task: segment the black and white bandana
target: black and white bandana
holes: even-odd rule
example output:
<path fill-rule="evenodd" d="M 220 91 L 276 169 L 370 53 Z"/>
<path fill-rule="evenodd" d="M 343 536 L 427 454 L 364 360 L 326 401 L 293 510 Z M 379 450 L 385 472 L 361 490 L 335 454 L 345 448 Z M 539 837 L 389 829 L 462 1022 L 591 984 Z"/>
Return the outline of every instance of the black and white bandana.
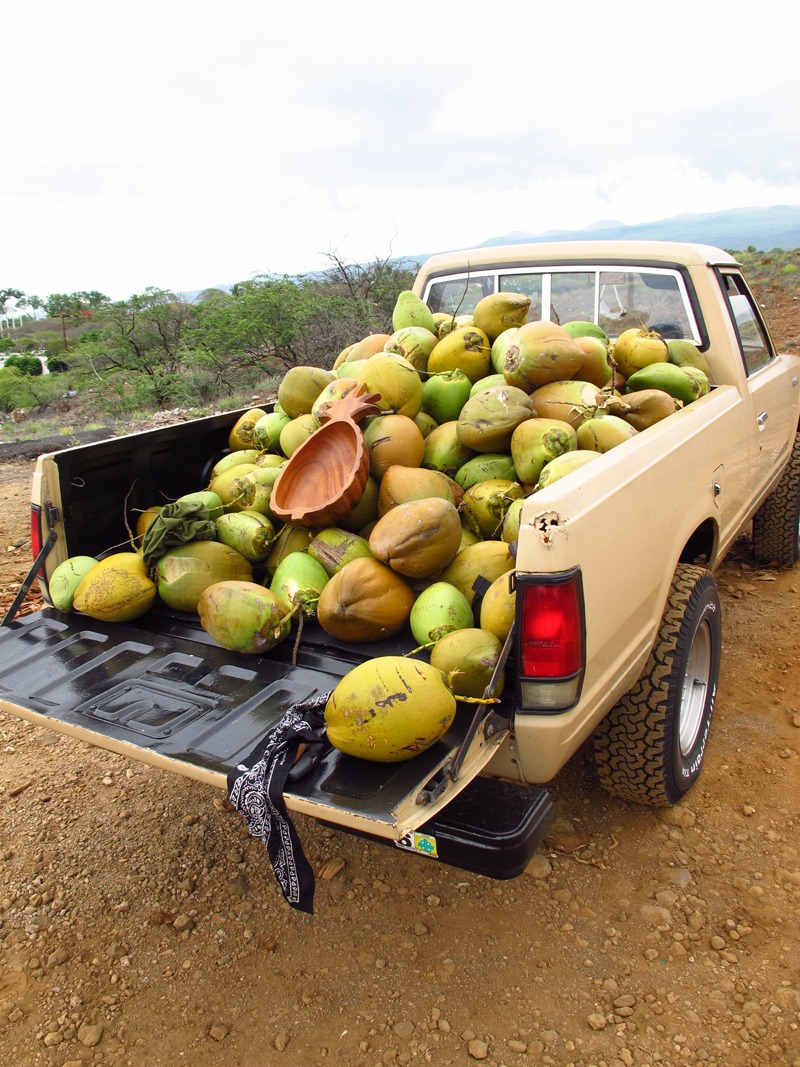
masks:
<path fill-rule="evenodd" d="M 250 835 L 261 840 L 265 845 L 279 885 L 287 902 L 296 909 L 313 914 L 315 878 L 285 804 L 283 793 L 300 744 L 319 745 L 325 741 L 324 710 L 329 693 L 291 706 L 250 755 L 246 763 L 241 764 L 228 774 L 227 783 L 231 803 L 246 821 Z"/>

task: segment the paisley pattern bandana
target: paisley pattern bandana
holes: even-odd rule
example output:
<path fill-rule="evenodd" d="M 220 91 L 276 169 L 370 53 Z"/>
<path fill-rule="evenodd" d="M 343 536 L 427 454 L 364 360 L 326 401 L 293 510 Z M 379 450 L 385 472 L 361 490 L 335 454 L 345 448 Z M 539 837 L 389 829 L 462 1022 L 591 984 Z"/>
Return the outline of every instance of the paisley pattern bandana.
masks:
<path fill-rule="evenodd" d="M 280 720 L 261 741 L 245 762 L 230 772 L 227 781 L 230 800 L 234 807 L 245 819 L 250 835 L 263 841 L 279 885 L 287 902 L 297 909 L 313 915 L 315 878 L 285 804 L 283 794 L 300 744 L 319 745 L 325 741 L 324 710 L 329 693 L 291 706 Z"/>

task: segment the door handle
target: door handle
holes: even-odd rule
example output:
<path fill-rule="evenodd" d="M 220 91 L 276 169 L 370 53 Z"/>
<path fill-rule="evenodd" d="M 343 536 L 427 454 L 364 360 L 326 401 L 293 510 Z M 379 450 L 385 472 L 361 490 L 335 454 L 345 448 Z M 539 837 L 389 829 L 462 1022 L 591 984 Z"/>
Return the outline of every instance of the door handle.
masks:
<path fill-rule="evenodd" d="M 758 414 L 757 419 L 759 426 L 761 426 L 765 424 L 768 418 L 768 412 L 763 411 Z"/>

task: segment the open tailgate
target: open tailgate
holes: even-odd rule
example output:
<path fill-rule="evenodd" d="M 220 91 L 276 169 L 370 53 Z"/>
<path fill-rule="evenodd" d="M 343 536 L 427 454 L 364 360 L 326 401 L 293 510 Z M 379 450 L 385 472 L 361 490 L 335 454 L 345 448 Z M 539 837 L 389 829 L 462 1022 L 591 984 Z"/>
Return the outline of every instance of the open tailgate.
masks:
<path fill-rule="evenodd" d="M 152 611 L 132 624 L 98 622 L 85 616 L 66 615 L 47 608 L 0 628 L 0 709 L 80 740 L 224 789 L 228 772 L 243 762 L 292 705 L 330 692 L 345 673 L 366 658 L 408 651 L 397 642 L 355 646 L 336 641 L 315 624 L 306 624 L 296 649 L 292 636 L 265 656 L 236 654 L 219 647 L 193 619 Z M 508 735 L 508 719 L 488 709 L 473 736 L 474 705 L 461 704 L 449 732 L 427 751 L 403 763 L 383 764 L 357 759 L 332 749 L 298 781 L 290 782 L 285 792 L 287 807 L 348 829 L 397 842 L 426 822 L 479 774 Z M 456 780 L 449 774 L 455 760 L 460 765 Z"/>

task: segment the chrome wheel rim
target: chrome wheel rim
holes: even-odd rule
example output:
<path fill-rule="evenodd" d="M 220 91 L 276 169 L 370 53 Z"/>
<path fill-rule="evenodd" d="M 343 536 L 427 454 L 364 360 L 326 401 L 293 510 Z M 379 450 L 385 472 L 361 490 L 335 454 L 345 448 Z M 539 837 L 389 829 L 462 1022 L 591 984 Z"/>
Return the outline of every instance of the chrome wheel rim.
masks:
<path fill-rule="evenodd" d="M 712 641 L 708 622 L 703 622 L 695 634 L 688 658 L 683 683 L 680 707 L 679 740 L 681 755 L 686 759 L 696 745 L 704 719 L 710 681 Z"/>

